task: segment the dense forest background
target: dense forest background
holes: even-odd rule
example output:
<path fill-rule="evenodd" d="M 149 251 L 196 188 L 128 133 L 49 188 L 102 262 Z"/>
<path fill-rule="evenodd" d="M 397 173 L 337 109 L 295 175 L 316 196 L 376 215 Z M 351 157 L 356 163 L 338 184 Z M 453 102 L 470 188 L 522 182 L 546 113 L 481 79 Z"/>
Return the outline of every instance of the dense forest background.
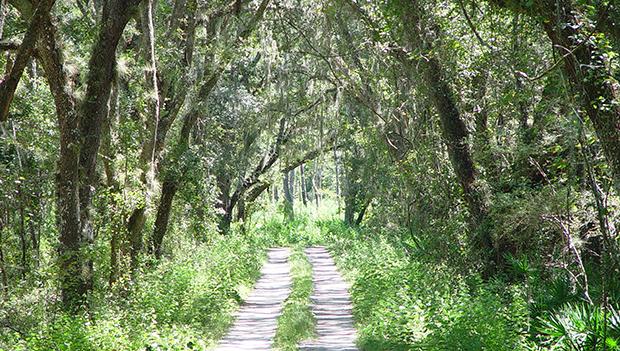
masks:
<path fill-rule="evenodd" d="M 321 244 L 328 246 L 353 286 L 352 294 L 362 350 L 620 350 L 620 255 L 618 236 L 620 176 L 620 4 L 615 0 L 399 0 L 381 1 L 233 0 L 0 0 L 0 14 L 0 186 L 0 350 L 184 350 L 209 348 L 231 322 L 231 315 L 255 281 L 267 246 Z"/>

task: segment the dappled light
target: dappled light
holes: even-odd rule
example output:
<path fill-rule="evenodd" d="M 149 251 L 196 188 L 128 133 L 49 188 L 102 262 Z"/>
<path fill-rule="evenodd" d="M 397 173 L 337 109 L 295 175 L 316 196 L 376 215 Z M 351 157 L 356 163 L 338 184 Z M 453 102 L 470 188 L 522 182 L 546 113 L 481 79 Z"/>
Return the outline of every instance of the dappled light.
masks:
<path fill-rule="evenodd" d="M 620 0 L 0 0 L 0 275 L 0 351 L 548 351 L 620 351 Z"/>

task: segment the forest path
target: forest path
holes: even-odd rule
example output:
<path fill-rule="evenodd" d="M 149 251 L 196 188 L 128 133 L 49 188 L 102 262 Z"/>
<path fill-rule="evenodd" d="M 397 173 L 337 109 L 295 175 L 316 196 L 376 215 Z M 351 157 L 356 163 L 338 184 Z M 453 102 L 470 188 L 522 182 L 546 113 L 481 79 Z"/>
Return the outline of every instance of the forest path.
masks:
<path fill-rule="evenodd" d="M 333 259 L 325 247 L 314 247 L 304 250 L 313 268 L 313 279 L 314 291 L 311 297 L 312 311 L 316 320 L 316 330 L 319 338 L 301 344 L 298 350 L 309 351 L 355 351 L 359 349 L 355 346 L 356 334 L 354 326 L 352 312 L 352 305 L 348 289 L 348 285 L 343 279 L 336 267 Z"/>
<path fill-rule="evenodd" d="M 271 349 L 276 331 L 277 319 L 282 312 L 283 303 L 290 293 L 292 282 L 288 259 L 291 253 L 288 248 L 274 248 L 268 250 L 268 260 L 261 270 L 261 276 L 255 286 L 253 291 L 237 313 L 234 324 L 215 350 L 220 351 L 242 351 L 247 350 L 260 351 L 266 351 Z"/>

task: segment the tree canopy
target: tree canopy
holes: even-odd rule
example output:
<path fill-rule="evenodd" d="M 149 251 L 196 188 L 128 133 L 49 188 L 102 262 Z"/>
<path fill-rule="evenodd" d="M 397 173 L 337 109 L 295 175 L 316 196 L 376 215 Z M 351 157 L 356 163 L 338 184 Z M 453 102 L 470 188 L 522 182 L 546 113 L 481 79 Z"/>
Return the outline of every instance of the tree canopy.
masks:
<path fill-rule="evenodd" d="M 0 350 L 47 350 L 67 340 L 68 349 L 153 350 L 152 342 L 169 349 L 199 348 L 193 333 L 209 328 L 204 347 L 222 334 L 233 310 L 243 299 L 240 292 L 255 282 L 264 250 L 271 245 L 326 244 L 353 284 L 353 301 L 363 349 L 619 350 L 620 254 L 618 234 L 620 183 L 620 3 L 614 0 L 391 0 L 385 1 L 231 0 L 1 0 L 0 13 L 0 171 Z M 105 327 L 148 332 L 124 333 L 117 341 Z M 433 274 L 442 285 L 434 286 L 445 301 L 431 296 Z M 498 342 L 474 336 L 492 329 Z M 200 325 L 177 338 L 174 328 Z M 456 315 L 475 317 L 470 324 L 458 324 Z M 383 292 L 394 299 L 382 305 L 376 301 Z M 426 320 L 417 301 L 428 301 Z M 114 320 L 114 311 L 124 311 L 125 321 Z M 507 315 L 484 319 L 494 309 Z M 473 310 L 473 303 L 483 303 L 487 309 Z"/>

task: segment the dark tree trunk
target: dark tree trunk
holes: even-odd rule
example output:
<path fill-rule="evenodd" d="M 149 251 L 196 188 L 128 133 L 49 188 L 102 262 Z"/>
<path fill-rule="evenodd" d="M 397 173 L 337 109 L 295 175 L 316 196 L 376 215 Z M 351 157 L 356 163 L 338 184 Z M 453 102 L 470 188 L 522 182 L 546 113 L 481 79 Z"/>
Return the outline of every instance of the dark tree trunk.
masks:
<path fill-rule="evenodd" d="M 109 213 L 111 230 L 110 249 L 110 272 L 108 280 L 110 286 L 117 281 L 120 274 L 120 261 L 122 256 L 122 252 L 121 248 L 126 240 L 126 227 L 124 221 L 124 215 L 120 201 L 121 195 L 120 185 L 116 175 L 116 170 L 114 162 L 117 152 L 117 139 L 115 131 L 118 127 L 120 116 L 119 106 L 120 88 L 120 83 L 118 78 L 115 74 L 113 88 L 110 103 L 110 109 L 108 118 L 104 121 L 101 150 L 103 167 L 106 178 L 106 184 L 110 192 L 109 201 Z"/>
<path fill-rule="evenodd" d="M 20 273 L 22 279 L 25 279 L 28 268 L 28 262 L 27 258 L 28 254 L 28 246 L 26 236 L 24 205 L 22 199 L 23 195 L 20 188 L 19 193 L 20 201 L 19 210 L 19 230 L 21 258 L 20 261 L 21 265 L 19 269 Z"/>
<path fill-rule="evenodd" d="M 143 245 L 142 229 L 144 226 L 146 219 L 145 211 L 145 207 L 143 206 L 134 209 L 128 220 L 127 225 L 128 237 L 130 245 L 130 267 L 132 272 L 138 268 L 139 262 L 139 256 L 142 251 Z"/>
<path fill-rule="evenodd" d="M 443 70 L 437 59 L 431 58 L 426 62 L 423 73 L 425 82 L 428 86 L 432 104 L 438 112 L 442 134 L 454 172 L 463 190 L 464 198 L 475 227 L 481 224 L 486 215 L 486 208 L 483 194 L 476 183 L 477 174 L 467 142 L 468 132 L 454 100 L 452 92 L 443 75 Z M 492 248 L 491 238 L 481 238 L 485 248 Z"/>
<path fill-rule="evenodd" d="M 359 211 L 359 212 L 355 221 L 355 225 L 358 226 L 360 226 L 362 222 L 366 212 L 370 204 L 370 199 L 366 199 Z"/>
<path fill-rule="evenodd" d="M 174 181 L 164 181 L 162 188 L 161 198 L 154 227 L 151 246 L 152 246 L 152 251 L 156 258 L 161 258 L 162 250 L 161 250 L 164 237 L 167 231 L 169 221 L 174 197 L 177 191 L 177 183 Z"/>
<path fill-rule="evenodd" d="M 354 176 L 353 169 L 348 169 L 350 170 L 345 171 L 344 184 L 344 222 L 348 225 L 353 225 L 355 222 L 355 212 L 357 193 L 357 189 L 354 180 L 351 178 Z"/>
<path fill-rule="evenodd" d="M 337 154 L 337 150 L 334 146 L 333 153 L 334 162 L 335 182 L 335 191 L 338 202 L 341 194 L 341 187 L 340 170 L 339 159 Z"/>
<path fill-rule="evenodd" d="M 237 220 L 242 221 L 244 221 L 246 216 L 246 203 L 245 198 L 243 198 L 238 202 L 237 209 Z"/>
<path fill-rule="evenodd" d="M 111 82 L 116 63 L 115 52 L 121 35 L 132 14 L 134 8 L 139 1 L 135 0 L 128 1 L 112 0 L 105 3 L 101 19 L 101 25 L 90 56 L 85 91 L 81 106 L 77 107 L 71 78 L 64 64 L 64 55 L 54 21 L 47 15 L 40 21 L 46 28 L 42 32 L 37 43 L 38 56 L 45 70 L 47 79 L 55 101 L 60 133 L 60 155 L 58 160 L 57 187 L 57 216 L 60 240 L 59 251 L 59 277 L 61 294 L 64 305 L 74 311 L 85 302 L 86 295 L 92 288 L 92 261 L 82 254 L 93 241 L 93 231 L 89 213 L 96 174 L 95 169 L 101 134 L 102 121 L 106 118 Z M 25 17 L 31 17 L 33 10 L 32 2 L 26 1 L 11 1 Z"/>
<path fill-rule="evenodd" d="M 410 2 L 402 1 L 403 8 L 402 15 L 403 23 L 409 28 L 407 40 L 409 44 L 425 52 L 425 59 L 419 60 L 423 80 L 428 89 L 429 98 L 438 115 L 442 134 L 455 175 L 463 191 L 464 200 L 470 215 L 471 231 L 471 248 L 488 257 L 497 260 L 500 256 L 496 251 L 490 232 L 481 229 L 487 215 L 486 195 L 479 183 L 477 177 L 478 176 L 468 144 L 468 131 L 455 101 L 454 95 L 445 75 L 440 61 L 431 53 L 432 43 L 427 42 L 423 30 L 430 30 L 437 31 L 437 28 L 419 28 L 420 23 L 424 23 L 424 9 L 416 2 Z M 487 270 L 492 270 L 491 263 L 487 262 Z M 410 70 L 414 62 L 408 62 Z"/>
<path fill-rule="evenodd" d="M 485 98 L 487 89 L 488 72 L 484 67 L 472 78 L 472 86 L 474 91 L 473 98 L 474 104 L 472 107 L 471 111 L 474 116 L 475 129 L 474 142 L 474 150 L 482 165 L 488 168 L 493 168 L 492 165 L 494 161 L 489 155 L 490 145 L 490 138 L 488 126 L 488 109 L 485 102 Z"/>
<path fill-rule="evenodd" d="M 232 222 L 232 213 L 228 211 L 226 211 L 221 217 L 219 221 L 218 228 L 219 232 L 222 233 L 228 233 L 229 230 Z"/>
<path fill-rule="evenodd" d="M 39 256 L 40 258 L 39 252 L 40 248 L 38 234 L 40 226 L 40 219 L 30 218 L 28 227 L 29 227 L 30 238 L 31 246 L 31 255 L 33 258 L 33 266 L 36 268 L 39 264 Z"/>

